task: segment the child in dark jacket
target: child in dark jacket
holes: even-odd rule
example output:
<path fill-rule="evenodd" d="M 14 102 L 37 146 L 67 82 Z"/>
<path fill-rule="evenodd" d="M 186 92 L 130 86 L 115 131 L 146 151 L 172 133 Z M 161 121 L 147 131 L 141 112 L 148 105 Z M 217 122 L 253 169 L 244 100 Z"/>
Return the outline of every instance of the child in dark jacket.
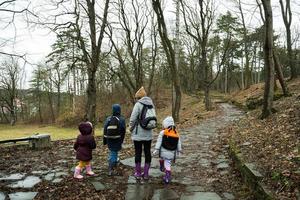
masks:
<path fill-rule="evenodd" d="M 108 176 L 115 175 L 114 170 L 117 164 L 118 158 L 118 151 L 120 151 L 122 147 L 122 144 L 124 140 L 126 130 L 126 126 L 124 117 L 122 116 L 121 115 L 121 108 L 119 104 L 114 104 L 112 107 L 112 116 L 108 117 L 105 122 L 104 125 L 104 129 L 103 134 L 104 132 L 103 143 L 104 145 L 108 145 L 109 152 L 108 161 Z"/>
<path fill-rule="evenodd" d="M 86 170 L 86 174 L 90 176 L 94 176 L 95 175 L 91 167 L 92 154 L 92 150 L 96 148 L 96 143 L 94 137 L 92 133 L 93 128 L 91 123 L 89 122 L 84 122 L 80 123 L 78 128 L 79 128 L 80 133 L 78 136 L 74 145 L 74 149 L 76 150 L 76 157 L 79 161 L 79 164 L 75 167 L 74 178 L 78 179 L 82 179 L 83 177 L 80 173 L 85 166 Z"/>

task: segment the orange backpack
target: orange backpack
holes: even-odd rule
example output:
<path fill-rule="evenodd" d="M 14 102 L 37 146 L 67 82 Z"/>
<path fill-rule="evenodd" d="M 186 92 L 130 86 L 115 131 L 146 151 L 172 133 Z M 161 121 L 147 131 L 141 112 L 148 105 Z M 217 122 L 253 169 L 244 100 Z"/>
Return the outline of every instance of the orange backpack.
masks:
<path fill-rule="evenodd" d="M 171 127 L 167 129 L 164 129 L 164 134 L 162 140 L 162 147 L 168 150 L 169 150 L 173 151 L 177 149 L 179 139 L 179 135 L 178 131 L 176 131 L 175 127 Z"/>

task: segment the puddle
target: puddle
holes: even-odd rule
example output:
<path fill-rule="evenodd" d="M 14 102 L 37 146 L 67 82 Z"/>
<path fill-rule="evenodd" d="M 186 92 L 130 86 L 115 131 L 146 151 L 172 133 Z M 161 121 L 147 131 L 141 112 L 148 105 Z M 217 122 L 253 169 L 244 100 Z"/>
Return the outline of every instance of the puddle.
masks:
<path fill-rule="evenodd" d="M 137 184 L 135 185 L 128 185 L 126 193 L 125 200 L 137 200 L 146 199 L 150 199 L 150 196 L 151 198 L 153 192 L 153 188 L 149 184 L 143 185 Z"/>

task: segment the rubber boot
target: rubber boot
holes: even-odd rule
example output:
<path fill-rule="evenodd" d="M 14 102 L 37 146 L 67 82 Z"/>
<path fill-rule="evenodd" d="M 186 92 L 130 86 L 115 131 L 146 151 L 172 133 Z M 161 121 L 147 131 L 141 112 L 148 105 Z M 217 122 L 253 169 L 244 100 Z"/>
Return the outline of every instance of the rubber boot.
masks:
<path fill-rule="evenodd" d="M 148 180 L 149 179 L 149 175 L 150 163 L 145 163 L 143 177 L 144 180 Z"/>
<path fill-rule="evenodd" d="M 113 174 L 113 166 L 111 162 L 109 162 L 108 171 L 108 176 L 112 176 Z"/>
<path fill-rule="evenodd" d="M 74 178 L 79 179 L 83 179 L 83 176 L 79 173 L 81 173 L 81 168 L 77 166 L 76 168 L 75 166 Z"/>
<path fill-rule="evenodd" d="M 115 170 L 117 166 L 117 162 L 109 162 L 109 170 L 108 175 L 110 176 L 114 176 L 118 175 L 117 171 L 116 173 Z"/>
<path fill-rule="evenodd" d="M 165 171 L 164 164 L 164 160 L 159 160 L 160 166 L 160 171 L 163 172 Z"/>
<path fill-rule="evenodd" d="M 86 168 L 86 174 L 89 176 L 94 176 L 95 174 L 92 170 L 91 165 L 87 165 Z"/>
<path fill-rule="evenodd" d="M 135 163 L 135 170 L 134 177 L 139 180 L 139 178 L 140 180 L 142 176 L 141 173 L 141 163 Z"/>
<path fill-rule="evenodd" d="M 166 170 L 165 177 L 164 175 L 163 179 L 166 184 L 170 183 L 171 179 L 171 171 Z"/>

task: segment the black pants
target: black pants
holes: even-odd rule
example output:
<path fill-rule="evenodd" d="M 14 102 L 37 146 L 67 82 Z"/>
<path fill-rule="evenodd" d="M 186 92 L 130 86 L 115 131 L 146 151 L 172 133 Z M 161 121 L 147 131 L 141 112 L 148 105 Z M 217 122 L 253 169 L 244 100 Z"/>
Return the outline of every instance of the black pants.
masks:
<path fill-rule="evenodd" d="M 144 146 L 145 162 L 146 163 L 151 163 L 151 144 L 152 140 L 148 140 L 150 141 L 134 141 L 135 153 L 135 163 L 141 163 L 142 151 L 143 146 Z"/>

